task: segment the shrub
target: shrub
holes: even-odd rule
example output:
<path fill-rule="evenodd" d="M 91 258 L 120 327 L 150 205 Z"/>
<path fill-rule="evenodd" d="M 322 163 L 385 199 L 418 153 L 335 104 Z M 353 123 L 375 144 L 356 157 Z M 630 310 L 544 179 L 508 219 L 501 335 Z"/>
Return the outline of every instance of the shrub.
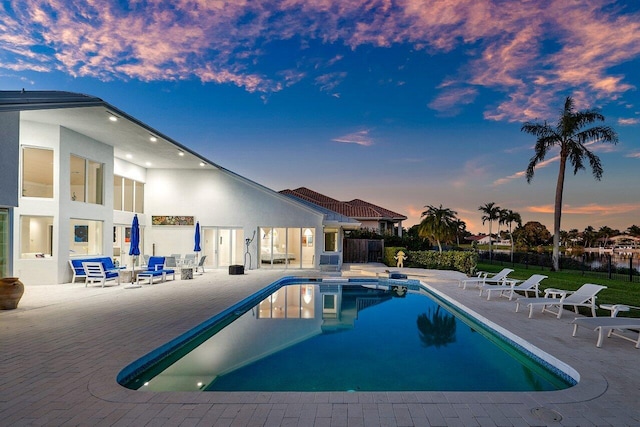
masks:
<path fill-rule="evenodd" d="M 395 266 L 397 261 L 393 258 L 399 250 L 403 250 L 408 257 L 404 263 L 405 267 L 448 270 L 460 271 L 468 275 L 474 274 L 477 268 L 478 256 L 476 252 L 470 251 L 447 251 L 441 253 L 437 251 L 409 251 L 399 247 L 393 247 L 389 248 L 385 248 L 385 254 L 384 261 L 387 266 Z"/>
<path fill-rule="evenodd" d="M 394 258 L 398 251 L 403 251 L 407 255 L 407 249 L 403 247 L 385 247 L 383 261 L 385 265 L 392 267 L 396 266 L 397 262 Z M 405 260 L 405 267 L 409 266 Z"/>

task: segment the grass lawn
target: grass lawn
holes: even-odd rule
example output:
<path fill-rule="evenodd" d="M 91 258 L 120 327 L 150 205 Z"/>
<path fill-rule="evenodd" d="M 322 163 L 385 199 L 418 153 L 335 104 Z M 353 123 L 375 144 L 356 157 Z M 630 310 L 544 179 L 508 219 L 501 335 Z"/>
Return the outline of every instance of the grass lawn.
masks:
<path fill-rule="evenodd" d="M 543 280 L 540 285 L 541 290 L 548 288 L 555 288 L 567 290 L 575 290 L 585 283 L 592 283 L 607 286 L 607 288 L 599 292 L 597 296 L 597 304 L 624 304 L 637 307 L 640 307 L 640 284 L 625 281 L 602 278 L 594 278 L 583 276 L 581 272 L 577 271 L 567 271 L 551 272 L 548 268 L 543 270 L 541 268 L 529 266 L 528 268 L 504 266 L 494 264 L 482 263 L 478 263 L 478 270 L 495 273 L 506 267 L 514 269 L 514 272 L 508 275 L 511 277 L 524 280 L 534 274 L 541 274 L 549 277 Z M 630 312 L 618 314 L 619 316 L 626 315 L 633 317 L 640 317 L 640 310 L 631 310 Z M 598 309 L 598 316 L 603 316 L 610 315 L 610 311 Z M 586 309 L 580 313 L 590 316 L 590 311 Z"/>

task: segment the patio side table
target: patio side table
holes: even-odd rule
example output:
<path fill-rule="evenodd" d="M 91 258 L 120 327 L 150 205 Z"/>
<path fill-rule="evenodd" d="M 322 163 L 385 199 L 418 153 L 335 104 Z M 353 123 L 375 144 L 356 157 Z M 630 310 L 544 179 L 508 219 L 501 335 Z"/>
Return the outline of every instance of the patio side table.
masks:
<path fill-rule="evenodd" d="M 184 280 L 193 279 L 193 268 L 191 267 L 183 267 L 181 270 L 181 279 Z"/>
<path fill-rule="evenodd" d="M 118 273 L 119 274 L 121 283 L 133 283 L 134 281 L 134 275 L 132 271 L 130 270 L 119 270 Z"/>

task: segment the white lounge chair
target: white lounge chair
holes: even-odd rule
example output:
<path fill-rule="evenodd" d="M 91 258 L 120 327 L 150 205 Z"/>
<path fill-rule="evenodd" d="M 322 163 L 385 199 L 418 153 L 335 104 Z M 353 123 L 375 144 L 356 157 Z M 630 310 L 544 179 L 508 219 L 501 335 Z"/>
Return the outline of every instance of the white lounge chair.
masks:
<path fill-rule="evenodd" d="M 482 284 L 484 283 L 484 279 L 487 277 L 488 273 L 481 271 L 479 271 L 475 277 L 472 277 L 461 280 L 459 280 L 458 287 L 463 287 L 463 285 L 466 290 L 466 282 L 473 283 L 474 283 L 478 282 Z"/>
<path fill-rule="evenodd" d="M 578 326 L 590 328 L 598 332 L 598 337 L 596 347 L 601 348 L 605 332 L 608 337 L 615 336 L 635 343 L 635 348 L 640 348 L 640 318 L 618 317 L 616 316 L 619 311 L 629 311 L 629 309 L 640 309 L 640 307 L 634 307 L 623 305 L 618 305 L 606 306 L 602 305 L 599 307 L 610 309 L 613 314 L 609 317 L 575 318 L 572 322 L 574 326 L 572 336 L 576 337 Z M 622 331 L 628 331 L 638 333 L 638 337 L 634 339 L 628 336 L 622 335 Z"/>
<path fill-rule="evenodd" d="M 514 271 L 513 269 L 505 268 L 501 270 L 501 271 L 490 277 L 486 274 L 476 277 L 462 280 L 463 289 L 466 289 L 467 284 L 473 284 L 479 288 L 483 285 L 489 283 L 498 284 L 503 283 L 506 278 L 507 278 L 508 274 Z"/>
<path fill-rule="evenodd" d="M 533 292 L 534 297 L 538 298 L 539 286 L 540 282 L 549 276 L 534 274 L 522 283 L 517 284 L 518 280 L 509 279 L 505 279 L 505 284 L 492 285 L 492 284 L 483 284 L 480 291 L 480 296 L 482 296 L 483 292 L 487 290 L 487 300 L 490 300 L 491 294 L 492 292 L 496 291 L 500 292 L 500 296 L 507 296 L 511 302 L 516 292 L 524 292 L 525 297 L 529 297 L 529 292 Z"/>
<path fill-rule="evenodd" d="M 574 311 L 578 313 L 578 306 L 590 307 L 594 318 L 596 316 L 595 309 L 596 294 L 603 289 L 606 289 L 606 286 L 594 284 L 585 284 L 575 291 L 569 291 L 549 288 L 545 290 L 545 297 L 541 298 L 518 298 L 516 301 L 516 311 L 517 313 L 521 304 L 529 307 L 529 318 L 532 317 L 534 307 L 542 307 L 542 312 L 547 311 L 557 315 L 557 318 L 561 318 L 563 306 L 570 305 L 574 307 Z M 549 309 L 554 306 L 558 307 L 557 313 Z"/>

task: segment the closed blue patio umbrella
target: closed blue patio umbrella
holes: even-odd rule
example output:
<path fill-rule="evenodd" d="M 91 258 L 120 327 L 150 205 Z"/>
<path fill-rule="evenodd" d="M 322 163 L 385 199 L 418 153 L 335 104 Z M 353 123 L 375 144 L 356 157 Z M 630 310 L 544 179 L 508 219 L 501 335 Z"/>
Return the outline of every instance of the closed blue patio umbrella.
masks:
<path fill-rule="evenodd" d="M 130 237 L 130 246 L 129 255 L 134 257 L 132 264 L 132 279 L 133 281 L 135 266 L 135 261 L 140 254 L 139 243 L 140 245 L 140 236 L 139 223 L 137 215 L 135 213 L 132 223 Z M 140 287 L 138 286 L 130 286 L 133 287 Z"/>
<path fill-rule="evenodd" d="M 196 252 L 196 257 L 197 259 L 201 250 L 200 242 L 201 238 L 200 233 L 200 229 L 199 220 L 196 224 L 195 228 L 194 243 L 194 252 Z M 196 258 L 196 265 L 198 261 Z"/>
<path fill-rule="evenodd" d="M 140 255 L 140 251 L 139 247 L 140 239 L 139 223 L 138 219 L 137 214 L 135 214 L 132 223 L 130 238 L 130 246 L 129 255 L 136 257 Z"/>

